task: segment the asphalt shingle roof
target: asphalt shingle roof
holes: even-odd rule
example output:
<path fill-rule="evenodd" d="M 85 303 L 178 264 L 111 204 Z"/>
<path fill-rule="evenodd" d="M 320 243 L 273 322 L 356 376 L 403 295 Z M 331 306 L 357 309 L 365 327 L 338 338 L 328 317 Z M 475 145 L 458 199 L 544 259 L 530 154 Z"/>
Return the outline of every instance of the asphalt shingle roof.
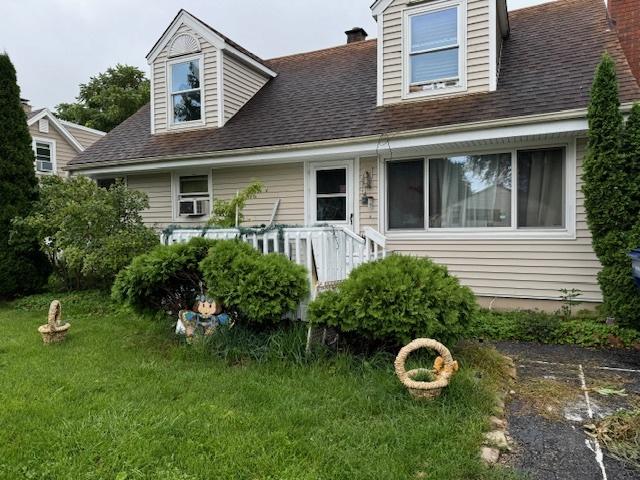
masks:
<path fill-rule="evenodd" d="M 150 135 L 150 110 L 148 105 L 75 158 L 70 165 L 89 164 L 191 154 L 387 134 L 418 129 L 554 112 L 586 107 L 595 68 L 606 50 L 613 56 L 617 64 L 621 101 L 626 102 L 640 99 L 640 89 L 628 66 L 615 32 L 610 29 L 603 0 L 561 0 L 510 12 L 511 33 L 503 48 L 498 86 L 495 92 L 480 93 L 381 107 L 376 106 L 377 59 L 376 40 L 355 43 L 333 48 L 268 60 L 264 63 L 279 74 L 271 80 L 222 128 Z"/>

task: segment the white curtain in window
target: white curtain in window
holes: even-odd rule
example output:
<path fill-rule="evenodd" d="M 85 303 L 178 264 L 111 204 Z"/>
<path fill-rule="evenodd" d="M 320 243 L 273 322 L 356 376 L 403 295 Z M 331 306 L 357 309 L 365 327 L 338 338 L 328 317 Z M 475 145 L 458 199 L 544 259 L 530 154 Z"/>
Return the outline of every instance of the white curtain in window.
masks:
<path fill-rule="evenodd" d="M 530 227 L 545 228 L 564 228 L 564 153 L 562 148 L 550 149 L 522 151 L 518 152 L 518 226 L 524 228 Z"/>
<path fill-rule="evenodd" d="M 429 160 L 429 224 L 431 228 L 474 228 L 511 227 L 511 162 L 510 153 L 485 155 L 453 157 Z"/>

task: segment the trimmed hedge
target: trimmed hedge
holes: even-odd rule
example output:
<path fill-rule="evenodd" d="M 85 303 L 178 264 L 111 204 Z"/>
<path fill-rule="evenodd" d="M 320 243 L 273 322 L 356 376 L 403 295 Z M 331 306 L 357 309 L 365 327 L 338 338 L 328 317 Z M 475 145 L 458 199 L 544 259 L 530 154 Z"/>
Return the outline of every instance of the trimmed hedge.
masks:
<path fill-rule="evenodd" d="M 418 337 L 430 337 L 450 345 L 465 333 L 476 306 L 474 295 L 469 288 L 461 286 L 457 278 L 449 274 L 446 267 L 435 264 L 430 259 L 393 255 L 386 259 L 362 265 L 354 270 L 336 291 L 322 293 L 308 308 L 309 320 L 313 323 L 335 327 L 344 332 L 355 332 L 371 340 L 381 340 L 402 344 Z"/>
<path fill-rule="evenodd" d="M 253 323 L 279 323 L 284 315 L 295 310 L 300 302 L 308 293 L 307 274 L 305 268 L 296 264 L 279 254 L 262 255 L 246 243 L 235 241 L 221 241 L 211 248 L 208 256 L 201 262 L 200 267 L 207 285 L 209 295 L 220 300 L 226 307 L 236 311 L 246 320 Z"/>
<path fill-rule="evenodd" d="M 117 301 L 128 304 L 138 311 L 154 311 L 163 310 L 175 315 L 179 310 L 191 307 L 200 291 L 203 279 L 199 267 L 200 261 L 206 257 L 210 248 L 214 246 L 217 242 L 201 238 L 194 238 L 189 243 L 158 246 L 148 253 L 136 257 L 129 266 L 124 269 L 117 275 L 112 290 L 112 297 Z"/>

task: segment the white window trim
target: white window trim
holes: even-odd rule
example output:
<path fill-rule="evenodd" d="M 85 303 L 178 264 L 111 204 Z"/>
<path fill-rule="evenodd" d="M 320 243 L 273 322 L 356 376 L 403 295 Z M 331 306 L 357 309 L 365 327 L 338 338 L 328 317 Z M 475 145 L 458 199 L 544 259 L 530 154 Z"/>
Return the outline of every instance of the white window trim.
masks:
<path fill-rule="evenodd" d="M 51 156 L 52 170 L 51 172 L 39 171 L 37 169 L 37 158 L 34 158 L 34 169 L 38 175 L 57 175 L 58 170 L 57 166 L 56 151 L 56 143 L 55 139 L 44 138 L 40 137 L 32 137 L 32 148 L 34 153 L 34 157 L 37 157 L 36 147 L 36 143 L 44 143 L 49 144 L 50 148 Z"/>
<path fill-rule="evenodd" d="M 199 53 L 194 55 L 187 55 L 170 59 L 165 62 L 165 80 L 167 87 L 167 95 L 166 99 L 167 105 L 167 124 L 169 130 L 177 130 L 205 126 L 206 124 L 205 90 L 204 81 L 204 53 Z M 172 90 L 172 73 L 171 69 L 173 65 L 188 62 L 194 60 L 199 60 L 199 74 L 201 102 L 201 119 L 192 121 L 176 123 L 174 122 L 173 105 L 172 97 L 174 93 Z"/>
<path fill-rule="evenodd" d="M 214 199 L 213 188 L 213 180 L 212 169 L 204 170 L 175 171 L 171 172 L 171 193 L 172 221 L 177 222 L 203 223 L 201 219 L 208 219 L 211 215 L 213 211 L 213 203 Z M 201 176 L 206 176 L 208 177 L 209 198 L 209 213 L 204 215 L 201 217 L 192 217 L 179 214 L 179 203 L 181 199 L 180 188 L 180 177 Z"/>
<path fill-rule="evenodd" d="M 479 149 L 445 152 L 429 155 L 415 156 L 389 159 L 380 157 L 378 164 L 379 180 L 378 192 L 379 198 L 379 224 L 387 238 L 394 240 L 576 240 L 576 189 L 577 183 L 576 160 L 576 138 L 564 143 L 526 143 L 515 145 L 507 145 L 503 148 Z M 428 228 L 429 207 L 428 202 L 429 195 L 428 188 L 428 165 L 426 161 L 430 158 L 441 158 L 449 156 L 467 154 L 512 153 L 512 175 L 514 182 L 517 178 L 517 151 L 535 149 L 556 148 L 565 148 L 565 227 L 557 229 L 517 229 L 517 195 L 512 194 L 512 210 L 511 227 L 479 228 Z M 424 196 L 425 207 L 425 229 L 388 229 L 387 181 L 386 166 L 389 160 L 395 161 L 408 160 L 425 160 L 424 176 L 425 188 Z"/>
<path fill-rule="evenodd" d="M 354 179 L 354 159 L 334 161 L 313 161 L 305 162 L 305 225 L 310 226 L 329 223 L 333 225 L 341 225 L 352 229 L 356 228 L 355 200 Z M 346 169 L 346 221 L 317 221 L 316 198 L 317 200 L 315 172 L 322 170 L 332 170 L 342 168 Z M 339 196 L 337 195 L 326 195 L 329 196 Z"/>
<path fill-rule="evenodd" d="M 443 96 L 467 92 L 467 0 L 447 0 L 430 3 L 419 7 L 407 8 L 403 10 L 402 36 L 403 40 L 402 55 L 403 62 L 402 71 L 402 99 L 406 100 L 434 96 Z M 414 92 L 410 92 L 411 82 L 410 68 L 411 38 L 410 21 L 412 16 L 448 9 L 457 6 L 458 22 L 458 58 L 459 72 L 458 85 L 439 89 Z M 434 81 L 433 83 L 437 83 L 446 79 Z"/>

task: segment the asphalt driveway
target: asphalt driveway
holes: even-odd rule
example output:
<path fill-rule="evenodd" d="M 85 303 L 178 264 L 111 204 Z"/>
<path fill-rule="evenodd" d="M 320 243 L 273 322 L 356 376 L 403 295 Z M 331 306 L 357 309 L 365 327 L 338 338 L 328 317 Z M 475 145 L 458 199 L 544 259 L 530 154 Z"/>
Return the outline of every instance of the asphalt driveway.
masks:
<path fill-rule="evenodd" d="M 640 352 L 594 350 L 568 346 L 551 346 L 535 344 L 503 342 L 496 345 L 500 351 L 513 358 L 517 365 L 518 377 L 511 399 L 507 407 L 508 430 L 515 443 L 514 453 L 506 457 L 508 463 L 531 479 L 550 480 L 578 479 L 583 480 L 621 480 L 640 479 L 640 471 L 611 457 L 599 443 L 585 433 L 584 426 L 615 412 L 639 404 L 640 398 Z"/>

